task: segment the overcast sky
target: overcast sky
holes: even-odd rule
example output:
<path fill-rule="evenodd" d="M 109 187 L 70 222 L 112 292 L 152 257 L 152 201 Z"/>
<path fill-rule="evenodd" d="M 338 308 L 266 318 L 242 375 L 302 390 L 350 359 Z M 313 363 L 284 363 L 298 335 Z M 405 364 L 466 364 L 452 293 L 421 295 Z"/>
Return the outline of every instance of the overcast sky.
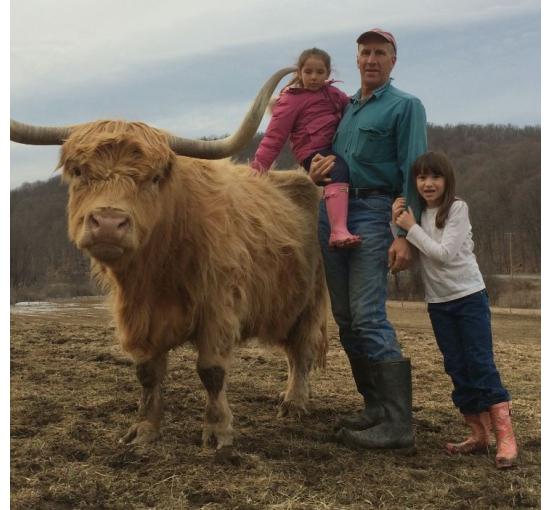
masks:
<path fill-rule="evenodd" d="M 394 85 L 420 97 L 427 110 L 428 121 L 435 124 L 480 123 L 529 125 L 540 124 L 540 4 L 539 0 L 407 0 L 317 2 L 306 0 L 253 1 L 167 0 L 23 0 L 11 2 L 11 116 L 19 121 L 47 125 L 71 124 L 103 118 L 138 119 L 188 138 L 233 133 L 256 92 L 271 73 L 294 62 L 301 50 L 315 45 L 328 51 L 333 59 L 334 77 L 344 82 L 338 85 L 350 95 L 358 89 L 359 78 L 355 64 L 356 37 L 366 29 L 379 26 L 394 33 L 398 44 L 398 60 L 393 73 Z M 11 143 L 11 186 L 50 178 L 57 163 L 59 147 L 33 147 Z"/>

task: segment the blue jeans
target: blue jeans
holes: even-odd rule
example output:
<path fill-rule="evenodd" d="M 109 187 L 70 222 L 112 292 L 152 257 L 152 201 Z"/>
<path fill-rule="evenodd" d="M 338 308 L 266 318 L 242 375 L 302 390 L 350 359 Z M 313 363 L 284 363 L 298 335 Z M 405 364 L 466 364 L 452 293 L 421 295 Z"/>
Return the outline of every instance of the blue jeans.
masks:
<path fill-rule="evenodd" d="M 367 356 L 371 362 L 402 359 L 401 350 L 394 330 L 387 318 L 385 305 L 387 294 L 388 250 L 392 240 L 390 228 L 392 197 L 384 195 L 373 195 L 366 198 L 349 200 L 348 229 L 361 237 L 362 242 L 358 247 L 347 250 L 329 250 L 328 243 L 330 232 L 324 201 L 320 203 L 319 222 L 319 238 L 322 250 L 333 316 L 339 328 L 340 341 L 350 360 Z"/>
<path fill-rule="evenodd" d="M 451 377 L 454 387 L 452 398 L 454 404 L 462 414 L 477 414 L 486 410 L 492 405 L 510 400 L 510 395 L 503 386 L 493 356 L 490 311 L 487 291 L 483 290 L 462 298 L 443 303 L 428 303 L 428 310 L 437 343 L 443 355 L 445 372 Z"/>

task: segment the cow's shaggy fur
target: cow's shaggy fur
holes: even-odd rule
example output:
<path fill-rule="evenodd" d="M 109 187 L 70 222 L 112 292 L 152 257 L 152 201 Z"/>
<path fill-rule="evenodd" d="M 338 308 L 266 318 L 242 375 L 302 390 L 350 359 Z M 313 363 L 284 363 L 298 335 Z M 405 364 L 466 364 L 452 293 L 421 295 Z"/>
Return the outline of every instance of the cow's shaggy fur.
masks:
<path fill-rule="evenodd" d="M 283 347 L 288 356 L 289 376 L 281 413 L 304 411 L 308 396 L 307 375 L 314 364 L 323 365 L 327 346 L 326 324 L 327 302 L 321 256 L 317 240 L 316 222 L 319 193 L 303 171 L 272 172 L 262 177 L 253 175 L 248 167 L 225 160 L 215 162 L 176 156 L 168 146 L 166 134 L 140 123 L 101 121 L 77 128 L 63 145 L 60 165 L 70 190 L 68 209 L 70 238 L 92 257 L 92 272 L 99 283 L 110 291 L 120 344 L 136 360 L 138 377 L 143 387 L 139 421 L 124 438 L 124 442 L 146 442 L 157 436 L 162 412 L 160 390 L 168 350 L 190 340 L 198 350 L 198 372 L 208 392 L 203 438 L 206 443 L 213 435 L 219 447 L 232 443 L 231 413 L 224 394 L 232 347 L 253 336 L 269 344 Z"/>

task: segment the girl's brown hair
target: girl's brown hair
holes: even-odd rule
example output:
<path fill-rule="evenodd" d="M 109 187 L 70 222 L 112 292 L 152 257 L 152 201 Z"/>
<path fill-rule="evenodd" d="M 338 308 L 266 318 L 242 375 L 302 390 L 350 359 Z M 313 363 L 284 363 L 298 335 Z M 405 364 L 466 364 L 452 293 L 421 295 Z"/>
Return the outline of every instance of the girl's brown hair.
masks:
<path fill-rule="evenodd" d="M 442 196 L 442 200 L 436 215 L 436 227 L 440 229 L 444 227 L 451 206 L 454 201 L 458 199 L 455 195 L 455 177 L 453 168 L 449 159 L 445 154 L 440 152 L 428 151 L 417 158 L 412 166 L 412 170 L 416 179 L 420 175 L 427 175 L 442 176 L 445 180 L 445 188 Z M 419 199 L 424 209 L 427 205 L 424 199 L 420 195 Z"/>
<path fill-rule="evenodd" d="M 294 76 L 291 80 L 285 87 L 296 86 L 303 87 L 303 83 L 300 77 L 300 73 L 308 58 L 312 57 L 316 57 L 322 60 L 326 67 L 328 76 L 330 76 L 331 72 L 331 58 L 329 54 L 325 51 L 321 49 L 315 47 L 308 49 L 304 50 L 300 55 L 295 65 L 296 65 L 298 69 Z"/>

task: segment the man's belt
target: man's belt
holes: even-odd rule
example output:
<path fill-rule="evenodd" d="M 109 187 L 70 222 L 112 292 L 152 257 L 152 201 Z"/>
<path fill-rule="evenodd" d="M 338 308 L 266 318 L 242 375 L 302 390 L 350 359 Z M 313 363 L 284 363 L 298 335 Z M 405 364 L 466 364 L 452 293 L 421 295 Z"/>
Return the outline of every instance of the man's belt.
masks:
<path fill-rule="evenodd" d="M 378 195 L 383 195 L 393 197 L 393 193 L 386 189 L 361 188 L 355 188 L 349 187 L 349 198 L 360 199 L 369 198 L 367 197 Z"/>

